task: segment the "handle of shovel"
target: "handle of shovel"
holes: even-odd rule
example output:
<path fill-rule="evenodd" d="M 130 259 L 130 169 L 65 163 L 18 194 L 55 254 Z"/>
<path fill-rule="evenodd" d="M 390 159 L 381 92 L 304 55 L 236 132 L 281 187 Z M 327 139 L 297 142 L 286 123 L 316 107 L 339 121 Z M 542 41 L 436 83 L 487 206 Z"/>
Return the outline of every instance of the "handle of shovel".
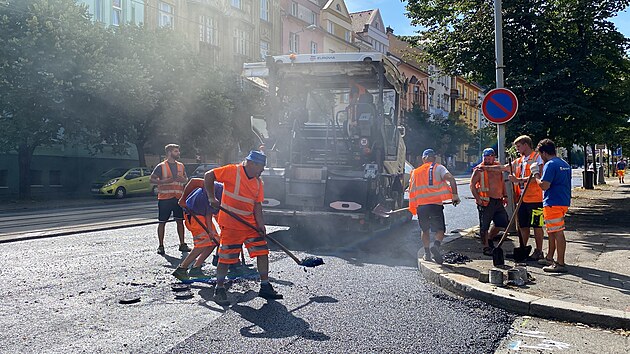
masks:
<path fill-rule="evenodd" d="M 200 220 L 196 215 L 186 208 L 184 208 L 184 210 L 187 214 L 192 215 L 192 216 L 196 221 L 199 224 L 203 227 L 204 231 L 209 235 L 211 239 L 215 244 L 217 247 L 221 244 L 215 239 L 214 234 L 215 233 L 211 233 L 208 227 L 207 227 L 204 222 L 203 224 Z"/>
<path fill-rule="evenodd" d="M 280 248 L 290 257 L 298 264 L 301 265 L 302 262 L 287 248 L 278 241 L 269 235 L 265 234 L 264 237 L 271 241 L 273 243 Z M 224 212 L 241 223 L 247 226 L 260 234 L 260 230 L 253 225 L 242 218 L 238 215 L 226 209 L 222 206 L 219 206 L 220 210 Z"/>
<path fill-rule="evenodd" d="M 515 211 L 516 217 L 515 221 L 516 225 L 517 233 L 519 237 L 519 243 L 520 247 L 523 247 L 524 246 L 524 242 L 523 241 L 522 236 L 520 233 L 520 225 L 518 215 Z M 510 174 L 512 174 L 514 173 L 512 163 L 512 158 L 509 159 L 510 169 Z M 521 194 L 524 195 L 524 192 Z M 507 228 L 506 231 L 508 230 Z"/>
<path fill-rule="evenodd" d="M 507 230 L 511 228 L 514 223 L 519 210 L 521 205 L 523 201 L 523 197 L 529 186 L 533 178 L 533 174 L 529 174 L 531 175 L 529 176 L 526 184 L 523 191 L 519 197 L 519 199 L 512 216 L 505 230 L 507 231 Z M 498 247 L 500 247 L 505 240 L 507 236 L 507 232 L 504 232 L 503 236 L 502 237 L 497 246 Z"/>

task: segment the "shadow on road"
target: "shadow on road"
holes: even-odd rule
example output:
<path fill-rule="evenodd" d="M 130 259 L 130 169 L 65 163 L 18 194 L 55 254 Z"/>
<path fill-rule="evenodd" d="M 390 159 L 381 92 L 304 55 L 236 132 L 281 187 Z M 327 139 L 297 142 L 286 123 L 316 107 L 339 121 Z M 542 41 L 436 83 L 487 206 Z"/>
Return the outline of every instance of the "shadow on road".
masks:
<path fill-rule="evenodd" d="M 283 338 L 297 336 L 304 339 L 316 341 L 325 341 L 330 340 L 330 336 L 323 333 L 311 330 L 309 323 L 292 313 L 313 303 L 334 303 L 339 301 L 329 296 L 318 296 L 310 298 L 308 302 L 289 311 L 284 305 L 278 302 L 270 300 L 259 309 L 255 309 L 248 306 L 237 304 L 231 307 L 232 310 L 240 314 L 242 318 L 252 323 L 252 325 L 241 328 L 240 332 L 242 336 L 252 338 Z"/>

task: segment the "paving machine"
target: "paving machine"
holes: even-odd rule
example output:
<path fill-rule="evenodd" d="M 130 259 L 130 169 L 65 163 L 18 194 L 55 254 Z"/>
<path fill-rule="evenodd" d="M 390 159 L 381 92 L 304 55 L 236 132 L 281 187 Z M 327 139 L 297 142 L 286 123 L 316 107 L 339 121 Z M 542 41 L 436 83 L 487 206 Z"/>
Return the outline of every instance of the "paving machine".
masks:
<path fill-rule="evenodd" d="M 267 90 L 267 101 L 262 115 L 252 117 L 252 130 L 260 139 L 268 158 L 268 164 L 262 176 L 264 182 L 265 198 L 263 205 L 265 221 L 269 224 L 290 226 L 303 232 L 319 235 L 333 231 L 377 231 L 411 219 L 410 213 L 403 208 L 405 155 L 404 130 L 399 121 L 399 95 L 403 87 L 402 76 L 390 60 L 380 53 L 365 52 L 360 53 L 300 54 L 267 57 L 266 62 L 244 64 L 243 76 Z"/>

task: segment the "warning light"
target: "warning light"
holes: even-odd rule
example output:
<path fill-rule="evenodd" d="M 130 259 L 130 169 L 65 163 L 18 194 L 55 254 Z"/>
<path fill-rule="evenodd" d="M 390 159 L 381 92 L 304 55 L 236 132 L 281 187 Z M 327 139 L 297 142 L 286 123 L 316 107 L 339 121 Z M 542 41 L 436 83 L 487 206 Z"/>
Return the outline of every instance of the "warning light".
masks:
<path fill-rule="evenodd" d="M 296 57 L 297 57 L 295 53 L 291 53 L 289 56 L 289 58 L 291 61 L 295 61 Z"/>

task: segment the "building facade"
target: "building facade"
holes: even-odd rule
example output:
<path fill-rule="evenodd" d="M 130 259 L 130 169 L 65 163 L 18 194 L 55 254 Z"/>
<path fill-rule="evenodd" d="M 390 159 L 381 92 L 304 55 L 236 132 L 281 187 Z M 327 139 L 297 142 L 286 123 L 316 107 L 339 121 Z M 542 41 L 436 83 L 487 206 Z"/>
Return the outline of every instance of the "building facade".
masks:
<path fill-rule="evenodd" d="M 375 51 L 387 54 L 389 47 L 389 40 L 386 28 L 384 25 L 379 9 L 373 9 L 364 11 L 352 13 L 350 15 L 352 21 L 353 31 L 353 36 L 355 44 L 362 46 L 361 51 Z M 363 46 L 367 44 L 367 48 Z"/>
<path fill-rule="evenodd" d="M 429 64 L 427 68 L 427 73 L 429 74 L 428 83 L 428 99 L 429 113 L 433 116 L 441 115 L 442 116 L 448 116 L 451 111 L 451 95 L 452 79 L 450 75 L 445 75 L 441 69 L 435 65 Z"/>
<path fill-rule="evenodd" d="M 401 116 L 405 117 L 405 112 L 410 110 L 415 106 L 427 112 L 429 111 L 428 102 L 428 82 L 429 74 L 423 69 L 428 66 L 420 60 L 420 50 L 411 46 L 406 42 L 400 39 L 394 35 L 393 30 L 389 29 L 387 32 L 389 46 L 388 57 L 396 63 L 407 84 L 407 92 L 402 94 L 400 104 L 401 112 Z"/>
<path fill-rule="evenodd" d="M 324 49 L 320 52 L 324 53 L 347 52 L 358 52 L 360 49 L 359 45 L 353 43 L 352 26 L 352 20 L 345 4 L 344 0 L 328 0 L 321 10 L 321 26 L 325 29 L 324 42 Z"/>
<path fill-rule="evenodd" d="M 472 132 L 476 132 L 481 127 L 482 119 L 481 109 L 480 107 L 483 94 L 482 88 L 478 84 L 469 82 L 463 78 L 458 76 L 453 79 L 453 88 L 455 89 L 452 102 L 453 105 L 452 110 L 460 114 L 460 119 Z"/>
<path fill-rule="evenodd" d="M 281 26 L 281 52 L 276 54 L 287 54 L 291 53 L 300 54 L 313 54 L 320 53 L 324 48 L 324 39 L 325 31 L 321 25 L 321 17 L 320 13 L 322 7 L 319 0 L 280 0 Z"/>
<path fill-rule="evenodd" d="M 80 0 L 77 2 L 87 5 L 89 11 L 92 16 L 93 21 L 102 23 L 108 26 L 119 26 L 125 24 L 132 24 L 139 25 L 144 22 L 144 14 L 145 6 L 141 1 L 131 0 Z"/>

